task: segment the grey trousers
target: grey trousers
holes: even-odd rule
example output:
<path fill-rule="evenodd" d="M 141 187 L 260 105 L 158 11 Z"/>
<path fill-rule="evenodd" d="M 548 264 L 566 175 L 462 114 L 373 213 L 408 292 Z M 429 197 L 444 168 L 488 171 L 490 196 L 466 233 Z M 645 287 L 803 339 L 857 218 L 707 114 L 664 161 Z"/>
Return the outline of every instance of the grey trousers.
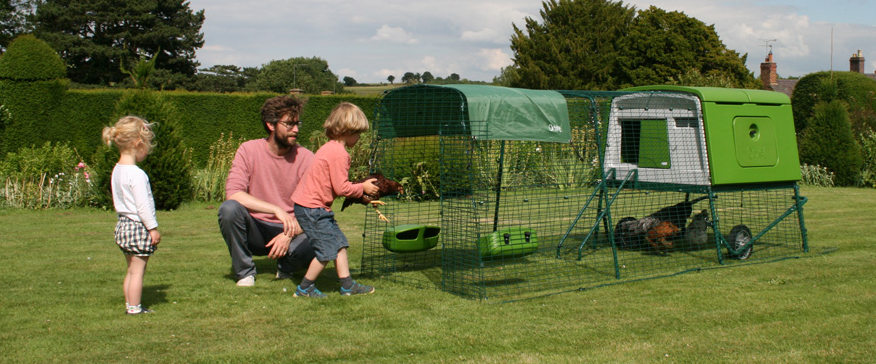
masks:
<path fill-rule="evenodd" d="M 264 246 L 272 239 L 283 231 L 283 224 L 267 222 L 253 218 L 245 207 L 235 200 L 226 200 L 220 207 L 218 211 L 218 221 L 221 233 L 227 245 L 232 261 L 232 267 L 238 280 L 256 274 L 256 267 L 253 261 L 253 256 L 267 256 L 271 248 Z M 314 252 L 306 235 L 300 234 L 291 240 L 287 255 L 277 260 L 278 270 L 289 273 L 307 268 L 315 256 Z"/>

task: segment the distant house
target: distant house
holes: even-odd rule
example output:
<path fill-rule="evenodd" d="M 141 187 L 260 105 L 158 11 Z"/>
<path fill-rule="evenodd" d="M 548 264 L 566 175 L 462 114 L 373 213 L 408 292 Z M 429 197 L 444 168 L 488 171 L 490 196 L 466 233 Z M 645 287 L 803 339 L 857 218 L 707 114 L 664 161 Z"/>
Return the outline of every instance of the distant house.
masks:
<path fill-rule="evenodd" d="M 777 65 L 774 60 L 771 50 L 761 65 L 761 71 L 760 78 L 763 84 L 763 89 L 784 93 L 790 97 L 798 81 L 797 79 L 778 79 L 777 74 Z M 865 73 L 865 59 L 862 54 L 861 49 L 850 58 L 850 72 L 859 72 L 876 81 L 876 74 L 872 73 Z"/>

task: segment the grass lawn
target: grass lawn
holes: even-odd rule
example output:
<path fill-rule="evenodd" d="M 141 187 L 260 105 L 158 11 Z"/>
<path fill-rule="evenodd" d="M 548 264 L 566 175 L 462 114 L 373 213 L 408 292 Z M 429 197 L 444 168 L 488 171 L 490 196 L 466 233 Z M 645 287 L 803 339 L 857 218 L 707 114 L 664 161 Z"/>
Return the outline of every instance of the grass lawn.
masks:
<path fill-rule="evenodd" d="M 163 241 L 147 270 L 143 301 L 155 314 L 125 316 L 122 284 L 126 262 L 112 240 L 115 212 L 89 209 L 65 210 L 0 210 L 0 350 L 3 363 L 324 363 L 841 363 L 874 363 L 876 354 L 876 189 L 802 188 L 811 251 L 800 258 L 764 264 L 740 265 L 500 304 L 468 300 L 434 289 L 415 288 L 376 277 L 360 279 L 377 287 L 376 294 L 359 297 L 339 297 L 331 266 L 317 284 L 331 295 L 325 300 L 296 299 L 291 295 L 298 280 L 275 280 L 273 260 L 259 258 L 256 287 L 235 287 L 228 254 L 217 227 L 215 205 L 193 203 L 171 212 L 158 212 Z M 353 270 L 360 266 L 363 206 L 356 205 L 337 216 L 350 241 Z"/>

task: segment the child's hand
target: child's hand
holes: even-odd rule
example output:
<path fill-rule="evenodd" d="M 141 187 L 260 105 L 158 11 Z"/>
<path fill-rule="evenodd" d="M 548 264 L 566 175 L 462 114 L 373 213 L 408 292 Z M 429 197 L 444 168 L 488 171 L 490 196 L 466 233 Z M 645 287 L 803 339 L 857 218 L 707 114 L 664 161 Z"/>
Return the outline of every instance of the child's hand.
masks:
<path fill-rule="evenodd" d="M 153 229 L 148 231 L 150 235 L 152 242 L 152 246 L 157 245 L 159 244 L 161 239 L 161 235 L 157 229 Z"/>
<path fill-rule="evenodd" d="M 379 190 L 378 186 L 377 186 L 373 183 L 378 180 L 375 178 L 374 178 L 366 180 L 363 184 L 363 187 L 364 193 L 370 195 L 374 195 L 378 194 Z"/>

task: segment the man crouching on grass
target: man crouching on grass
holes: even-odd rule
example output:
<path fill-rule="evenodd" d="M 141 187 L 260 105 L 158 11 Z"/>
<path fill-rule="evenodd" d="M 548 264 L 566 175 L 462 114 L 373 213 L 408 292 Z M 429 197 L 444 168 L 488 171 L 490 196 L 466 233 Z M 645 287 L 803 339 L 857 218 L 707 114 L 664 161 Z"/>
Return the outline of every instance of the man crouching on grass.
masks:
<path fill-rule="evenodd" d="M 218 210 L 218 220 L 221 233 L 228 247 L 237 281 L 237 286 L 251 286 L 255 284 L 256 268 L 252 256 L 267 256 L 278 261 L 276 279 L 291 279 L 293 272 L 307 268 L 315 255 L 308 239 L 299 226 L 293 212 L 294 206 L 290 198 L 313 159 L 313 152 L 297 144 L 301 110 L 305 103 L 291 96 L 278 96 L 265 101 L 261 109 L 261 123 L 267 133 L 267 138 L 251 140 L 241 144 L 236 153 L 226 181 L 226 200 Z"/>

